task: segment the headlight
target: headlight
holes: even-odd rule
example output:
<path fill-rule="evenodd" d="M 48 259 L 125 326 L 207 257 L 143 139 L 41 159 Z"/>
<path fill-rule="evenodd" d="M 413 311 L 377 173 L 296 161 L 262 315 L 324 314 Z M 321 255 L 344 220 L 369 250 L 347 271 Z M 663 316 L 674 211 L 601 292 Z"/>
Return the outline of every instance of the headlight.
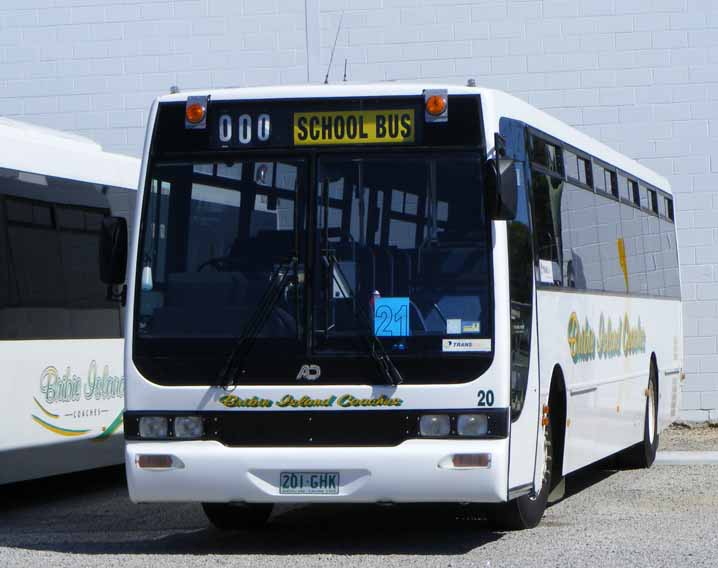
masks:
<path fill-rule="evenodd" d="M 459 415 L 457 422 L 457 432 L 459 436 L 476 437 L 486 435 L 488 431 L 488 417 L 484 414 L 467 414 L 463 415 Z"/>
<path fill-rule="evenodd" d="M 201 438 L 204 433 L 202 417 L 198 416 L 179 416 L 174 419 L 174 432 L 175 438 Z"/>
<path fill-rule="evenodd" d="M 420 419 L 419 429 L 421 436 L 428 437 L 432 437 L 447 436 L 450 432 L 450 420 L 448 415 L 423 415 Z"/>
<path fill-rule="evenodd" d="M 142 416 L 139 421 L 139 433 L 141 438 L 168 438 L 168 421 L 167 417 L 155 416 Z"/>

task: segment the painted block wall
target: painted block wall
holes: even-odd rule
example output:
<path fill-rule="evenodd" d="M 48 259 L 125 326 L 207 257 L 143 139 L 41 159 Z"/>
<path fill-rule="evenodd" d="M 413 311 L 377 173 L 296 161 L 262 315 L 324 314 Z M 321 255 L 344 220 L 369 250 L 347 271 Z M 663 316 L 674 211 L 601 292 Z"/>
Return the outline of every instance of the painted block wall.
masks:
<path fill-rule="evenodd" d="M 349 80 L 448 80 L 463 83 L 471 76 L 480 84 L 510 91 L 669 177 L 676 195 L 684 299 L 686 380 L 684 384 L 682 416 L 688 420 L 718 420 L 718 36 L 718 0 L 3 0 L 0 4 L 0 114 L 89 136 L 110 150 L 140 155 L 151 98 L 177 84 L 182 89 L 296 83 L 323 80 L 340 17 L 342 21 L 330 81 L 341 81 L 346 60 Z"/>

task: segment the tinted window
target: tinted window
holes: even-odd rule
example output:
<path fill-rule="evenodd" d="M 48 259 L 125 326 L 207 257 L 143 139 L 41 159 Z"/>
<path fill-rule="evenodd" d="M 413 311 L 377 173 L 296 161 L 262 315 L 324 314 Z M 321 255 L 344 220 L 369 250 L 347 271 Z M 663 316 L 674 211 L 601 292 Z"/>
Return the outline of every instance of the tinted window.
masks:
<path fill-rule="evenodd" d="M 680 286 L 678 256 L 675 228 L 674 224 L 661 218 L 659 222 L 661 234 L 661 246 L 663 258 L 664 280 L 664 295 L 669 297 L 680 298 Z"/>
<path fill-rule="evenodd" d="M 569 218 L 570 231 L 567 236 L 565 247 L 567 251 L 565 261 L 569 285 L 576 288 L 583 289 L 602 290 L 602 285 L 599 226 L 597 206 L 601 197 L 589 191 L 567 183 L 566 197 L 562 204 L 562 209 Z"/>
<path fill-rule="evenodd" d="M 593 175 L 594 185 L 595 189 L 599 191 L 606 192 L 607 188 L 604 168 L 597 164 L 594 164 L 593 169 Z"/>
<path fill-rule="evenodd" d="M 629 184 L 632 202 L 637 206 L 641 206 L 641 197 L 637 181 L 629 180 Z"/>
<path fill-rule="evenodd" d="M 553 171 L 559 173 L 563 173 L 561 153 L 561 149 L 555 145 L 536 137 L 532 137 L 531 152 L 531 161 Z"/>
<path fill-rule="evenodd" d="M 563 285 L 564 277 L 562 270 L 564 251 L 563 236 L 567 228 L 563 224 L 568 222 L 561 208 L 561 201 L 565 183 L 561 179 L 534 171 L 532 175 L 532 191 L 534 202 L 533 211 L 537 261 L 539 265 L 539 281 L 544 284 Z"/>
<path fill-rule="evenodd" d="M 400 333 L 382 334 L 414 337 L 472 334 L 476 337 L 488 335 L 490 329 L 487 220 L 481 184 L 478 160 L 457 158 L 424 159 L 406 157 L 403 161 L 403 169 L 397 169 L 393 161 L 374 158 L 359 159 L 323 158 L 319 161 L 317 217 L 321 239 L 327 241 L 319 250 L 330 249 L 334 252 L 319 268 L 319 281 L 338 280 L 331 270 L 339 271 L 347 281 L 348 294 L 325 296 L 328 286 L 321 289 L 315 305 L 315 321 L 319 322 L 318 348 L 330 350 L 339 349 L 342 338 L 355 337 L 365 324 L 361 315 L 375 293 L 384 298 L 405 298 L 409 305 L 408 326 Z M 325 215 L 325 204 L 329 205 L 329 216 Z"/>
<path fill-rule="evenodd" d="M 648 192 L 648 204 L 650 209 L 653 213 L 657 214 L 659 213 L 659 209 L 657 195 L 656 191 L 649 189 Z"/>
<path fill-rule="evenodd" d="M 511 398 L 512 420 L 518 419 L 523 406 L 528 378 L 531 333 L 533 278 L 532 246 L 528 210 L 528 198 L 525 183 L 518 186 L 518 209 L 516 218 L 508 224 L 509 270 L 510 279 L 512 368 L 511 373 Z"/>
<path fill-rule="evenodd" d="M 219 164 L 191 164 L 159 166 L 154 169 L 143 225 L 144 233 L 141 250 L 142 276 L 138 300 L 138 336 L 238 336 L 254 315 L 256 309 L 270 298 L 275 285 L 283 281 L 282 298 L 270 310 L 256 334 L 262 337 L 282 338 L 297 337 L 299 301 L 296 289 L 303 276 L 303 266 L 297 259 L 297 237 L 294 223 L 302 223 L 294 213 L 298 192 L 303 191 L 303 163 L 299 161 L 239 161 Z"/>
<path fill-rule="evenodd" d="M 104 216 L 112 214 L 131 218 L 136 192 L 3 169 L 0 173 L 0 339 L 121 338 L 122 327 L 121 312 L 118 303 L 107 300 L 107 287 L 100 281 L 98 256 L 100 227 Z"/>
<path fill-rule="evenodd" d="M 660 222 L 658 218 L 645 211 L 641 211 L 642 221 L 647 285 L 647 293 L 653 295 L 664 295 L 664 277 L 663 246 L 661 242 L 660 227 Z"/>
<path fill-rule="evenodd" d="M 646 266 L 644 249 L 643 228 L 643 212 L 636 208 L 626 205 L 620 206 L 621 220 L 621 224 L 628 276 L 628 287 L 630 293 L 647 294 Z"/>
<path fill-rule="evenodd" d="M 536 239 L 536 254 L 539 267 L 539 279 L 541 283 L 563 286 L 580 289 L 602 290 L 599 230 L 597 212 L 597 196 L 591 191 L 553 177 L 533 172 L 532 176 L 534 203 L 534 223 Z"/>
<path fill-rule="evenodd" d="M 618 184 L 619 196 L 622 200 L 631 201 L 632 197 L 631 193 L 631 189 L 628 178 L 622 175 L 618 175 Z"/>
<path fill-rule="evenodd" d="M 626 207 L 615 200 L 606 197 L 598 196 L 596 209 L 598 222 L 603 290 L 611 292 L 627 293 L 629 291 L 627 270 L 624 265 L 625 253 L 625 243 L 621 228 L 621 213 L 620 209 Z"/>

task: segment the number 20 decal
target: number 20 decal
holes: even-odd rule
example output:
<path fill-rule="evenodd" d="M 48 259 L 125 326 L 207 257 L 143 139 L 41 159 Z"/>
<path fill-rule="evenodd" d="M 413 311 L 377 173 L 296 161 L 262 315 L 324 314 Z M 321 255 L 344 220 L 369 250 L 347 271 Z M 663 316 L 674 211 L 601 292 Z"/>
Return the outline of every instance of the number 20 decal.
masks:
<path fill-rule="evenodd" d="M 478 397 L 477 406 L 481 407 L 486 406 L 493 406 L 495 401 L 494 393 L 493 390 L 478 390 Z"/>

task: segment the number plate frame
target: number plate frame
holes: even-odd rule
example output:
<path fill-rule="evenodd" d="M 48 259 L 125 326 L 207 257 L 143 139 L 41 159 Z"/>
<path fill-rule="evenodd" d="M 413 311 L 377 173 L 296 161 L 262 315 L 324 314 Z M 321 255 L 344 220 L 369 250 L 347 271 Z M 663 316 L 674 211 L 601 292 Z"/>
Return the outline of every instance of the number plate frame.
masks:
<path fill-rule="evenodd" d="M 338 495 L 340 484 L 340 473 L 336 471 L 281 471 L 279 478 L 279 493 L 282 495 Z"/>

